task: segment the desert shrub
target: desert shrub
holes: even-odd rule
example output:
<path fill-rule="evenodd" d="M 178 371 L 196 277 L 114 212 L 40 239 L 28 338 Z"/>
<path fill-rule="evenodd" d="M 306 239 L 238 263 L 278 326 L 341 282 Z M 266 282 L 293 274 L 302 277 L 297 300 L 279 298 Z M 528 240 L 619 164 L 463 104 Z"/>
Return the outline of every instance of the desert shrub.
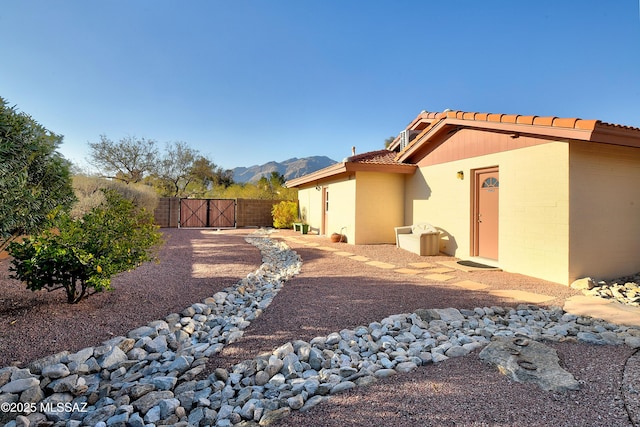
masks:
<path fill-rule="evenodd" d="M 152 187 L 142 184 L 127 184 L 122 182 L 96 177 L 80 175 L 73 176 L 73 187 L 77 202 L 72 206 L 71 215 L 74 218 L 79 218 L 105 201 L 105 195 L 103 189 L 115 190 L 125 198 L 133 202 L 138 208 L 142 208 L 149 212 L 153 212 L 158 203 L 158 194 Z"/>
<path fill-rule="evenodd" d="M 62 137 L 46 129 L 28 115 L 9 106 L 6 100 L 0 96 L 0 251 L 20 235 L 41 231 L 47 222 L 47 217 L 56 210 L 69 208 L 74 200 L 68 161 L 57 151 L 62 142 Z"/>
<path fill-rule="evenodd" d="M 132 202 L 113 190 L 104 190 L 104 202 L 79 218 L 73 218 L 70 214 L 63 212 L 53 219 L 50 229 L 38 235 L 28 237 L 21 243 L 12 243 L 9 247 L 9 252 L 12 257 L 12 277 L 23 281 L 30 290 L 35 291 L 43 289 L 49 291 L 65 289 L 68 303 L 77 303 L 84 297 L 93 293 L 111 289 L 111 279 L 115 274 L 132 269 L 145 262 L 156 258 L 153 249 L 161 243 L 161 236 L 154 224 L 154 217 L 147 211 L 136 207 Z"/>
<path fill-rule="evenodd" d="M 283 201 L 273 206 L 272 211 L 273 220 L 273 224 L 275 228 L 290 228 L 294 222 L 298 219 L 298 206 L 297 202 L 287 201 Z"/>

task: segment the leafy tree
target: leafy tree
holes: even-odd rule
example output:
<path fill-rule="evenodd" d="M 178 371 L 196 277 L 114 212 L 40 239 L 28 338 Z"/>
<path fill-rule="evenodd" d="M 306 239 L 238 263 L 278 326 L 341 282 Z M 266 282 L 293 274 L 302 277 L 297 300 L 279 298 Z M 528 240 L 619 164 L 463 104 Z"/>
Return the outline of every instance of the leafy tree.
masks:
<path fill-rule="evenodd" d="M 177 197 L 183 197 L 187 196 L 187 188 L 194 178 L 192 173 L 195 160 L 198 155 L 197 150 L 192 149 L 183 142 L 176 142 L 172 144 L 167 144 L 164 155 L 158 165 L 157 174 L 163 188 L 163 195 Z"/>
<path fill-rule="evenodd" d="M 134 137 L 125 137 L 116 142 L 109 139 L 104 135 L 100 135 L 100 142 L 89 143 L 90 153 L 90 157 L 89 162 L 94 166 L 107 178 L 120 180 L 126 183 L 135 183 L 139 182 L 147 175 L 153 172 L 159 159 L 159 153 L 154 140 L 149 140 L 144 138 L 138 139 Z"/>
<path fill-rule="evenodd" d="M 259 180 L 257 184 L 259 188 L 263 190 L 263 198 L 270 199 L 277 199 L 280 192 L 283 188 L 285 181 L 285 177 L 277 171 L 272 171 L 269 176 L 262 176 Z"/>
<path fill-rule="evenodd" d="M 278 184 L 276 185 L 266 177 L 257 183 L 235 183 L 227 187 L 215 186 L 211 191 L 207 193 L 208 197 L 219 198 L 234 198 L 257 199 L 280 200 L 297 200 L 298 191 L 294 188 L 289 188 L 283 187 Z"/>
<path fill-rule="evenodd" d="M 104 190 L 105 201 L 78 220 L 63 212 L 51 222 L 52 228 L 36 236 L 29 237 L 20 243 L 12 242 L 8 249 L 13 258 L 11 267 L 12 277 L 25 282 L 28 289 L 35 291 L 43 289 L 50 291 L 64 288 L 67 298 L 67 302 L 72 304 L 93 293 L 111 289 L 111 277 L 118 273 L 132 269 L 144 262 L 154 259 L 152 249 L 161 243 L 161 236 L 154 224 L 153 216 L 145 210 L 136 208 L 134 204 L 113 190 Z"/>
<path fill-rule="evenodd" d="M 203 197 L 215 185 L 229 186 L 233 183 L 231 171 L 224 171 L 209 159 L 202 155 L 196 150 L 191 148 L 183 141 L 167 145 L 163 157 L 159 160 L 157 169 L 153 175 L 144 180 L 156 188 L 161 196 L 178 197 Z"/>
<path fill-rule="evenodd" d="M 57 150 L 62 141 L 62 136 L 52 133 L 26 114 L 16 111 L 15 107 L 8 107 L 6 101 L 0 97 L 0 251 L 19 235 L 33 233 L 41 230 L 50 214 L 59 209 L 67 209 L 74 200 L 69 169 L 70 164 Z"/>
<path fill-rule="evenodd" d="M 395 138 L 394 136 L 389 136 L 391 137 L 386 138 L 384 142 L 384 148 L 387 148 L 394 142 Z"/>
<path fill-rule="evenodd" d="M 215 164 L 209 159 L 203 156 L 199 156 L 194 162 L 191 171 L 192 179 L 192 190 L 189 192 L 193 195 L 199 195 L 203 196 L 210 192 L 215 187 L 227 188 L 234 184 L 233 177 L 233 171 L 228 169 L 223 169 Z"/>

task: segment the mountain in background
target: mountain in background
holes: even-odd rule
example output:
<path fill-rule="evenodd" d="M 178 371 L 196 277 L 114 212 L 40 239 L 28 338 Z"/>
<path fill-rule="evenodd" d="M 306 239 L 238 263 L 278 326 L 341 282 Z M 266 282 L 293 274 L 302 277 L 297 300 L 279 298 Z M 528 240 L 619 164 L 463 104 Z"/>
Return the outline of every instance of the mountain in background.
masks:
<path fill-rule="evenodd" d="M 285 177 L 287 181 L 316 171 L 336 163 L 337 162 L 325 156 L 313 156 L 304 158 L 293 158 L 280 162 L 272 161 L 262 165 L 256 165 L 249 167 L 239 167 L 232 169 L 234 181 L 239 183 L 254 182 L 258 181 L 261 177 L 270 175 L 272 171 L 276 171 Z"/>

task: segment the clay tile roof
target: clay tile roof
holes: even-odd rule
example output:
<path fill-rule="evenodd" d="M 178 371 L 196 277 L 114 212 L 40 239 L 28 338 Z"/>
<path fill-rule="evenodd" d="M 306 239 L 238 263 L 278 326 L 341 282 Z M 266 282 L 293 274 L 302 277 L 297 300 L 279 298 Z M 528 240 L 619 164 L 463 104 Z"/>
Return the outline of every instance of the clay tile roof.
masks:
<path fill-rule="evenodd" d="M 394 159 L 397 153 L 384 149 L 376 151 L 368 152 L 349 157 L 346 161 L 353 163 L 385 164 L 402 164 Z"/>
<path fill-rule="evenodd" d="M 419 117 L 429 119 L 440 119 L 444 118 L 474 121 L 485 121 L 502 123 L 557 127 L 562 128 L 570 128 L 588 130 L 593 130 L 598 124 L 628 129 L 638 129 L 632 127 L 612 124 L 600 122 L 599 120 L 585 120 L 578 118 L 561 118 L 553 116 L 540 116 L 528 115 L 506 114 L 454 111 L 447 111 L 440 113 L 429 112 L 423 111 Z"/>
<path fill-rule="evenodd" d="M 578 119 L 576 118 L 554 118 L 552 126 L 557 127 L 574 128 L 575 124 Z"/>
<path fill-rule="evenodd" d="M 518 116 L 516 122 L 519 124 L 533 124 L 534 119 L 535 121 L 536 116 Z"/>
<path fill-rule="evenodd" d="M 580 134 L 589 140 L 596 142 L 611 142 L 615 140 L 624 145 L 640 146 L 640 128 L 608 123 L 597 120 L 585 120 L 578 118 L 561 118 L 553 116 L 544 116 L 466 112 L 454 110 L 446 110 L 442 112 L 431 112 L 423 111 L 407 128 L 421 131 L 414 139 L 394 157 L 401 163 L 414 148 L 422 144 L 426 136 L 431 132 L 440 129 L 444 125 L 450 124 L 474 126 L 474 122 L 481 127 L 488 128 L 503 126 L 512 130 L 523 126 L 531 126 L 536 127 L 529 132 L 544 134 L 550 132 L 557 136 L 559 132 L 587 131 Z M 379 163 L 393 162 L 390 154 L 386 153 L 380 158 L 363 159 L 362 162 Z M 391 147 L 397 148 L 399 139 L 397 137 Z M 419 120 L 425 120 L 420 126 L 415 126 Z"/>
<path fill-rule="evenodd" d="M 556 117 L 551 116 L 547 116 L 545 117 L 535 117 L 533 123 L 534 125 L 547 126 L 552 126 L 553 122 Z"/>
<path fill-rule="evenodd" d="M 640 128 L 636 127 L 618 124 L 614 124 L 605 122 L 594 121 L 596 122 L 600 125 L 602 126 L 620 129 L 633 130 L 640 130 Z M 589 120 L 582 120 L 579 122 L 592 122 Z M 581 124 L 579 123 L 575 125 L 577 127 Z"/>

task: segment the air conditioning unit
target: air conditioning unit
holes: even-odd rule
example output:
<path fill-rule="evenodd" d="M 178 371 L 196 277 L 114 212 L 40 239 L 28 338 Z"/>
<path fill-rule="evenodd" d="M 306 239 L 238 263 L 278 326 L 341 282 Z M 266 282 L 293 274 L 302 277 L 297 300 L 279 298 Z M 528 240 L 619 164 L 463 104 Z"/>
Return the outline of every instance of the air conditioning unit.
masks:
<path fill-rule="evenodd" d="M 420 131 L 416 130 L 412 130 L 406 129 L 400 132 L 400 142 L 399 147 L 401 151 L 406 148 L 409 144 L 415 137 Z"/>

